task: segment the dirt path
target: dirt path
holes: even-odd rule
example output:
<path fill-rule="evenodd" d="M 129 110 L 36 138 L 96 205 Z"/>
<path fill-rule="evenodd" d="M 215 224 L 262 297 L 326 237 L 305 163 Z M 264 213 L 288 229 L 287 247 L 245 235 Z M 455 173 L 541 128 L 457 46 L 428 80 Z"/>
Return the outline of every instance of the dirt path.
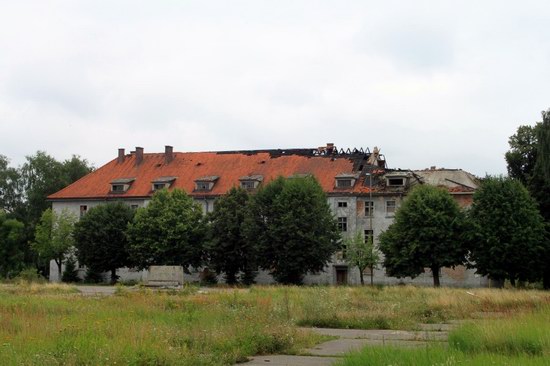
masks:
<path fill-rule="evenodd" d="M 345 329 L 313 328 L 301 328 L 316 332 L 323 335 L 333 336 L 338 338 L 320 344 L 312 348 L 304 350 L 300 356 L 286 355 L 277 355 L 257 356 L 252 358 L 249 362 L 243 365 L 250 366 L 268 365 L 279 366 L 311 366 L 315 365 L 324 366 L 332 365 L 342 358 L 345 354 L 354 351 L 359 350 L 368 345 L 393 345 L 403 347 L 422 347 L 431 342 L 446 342 L 449 330 L 456 326 L 455 324 L 420 324 L 420 331 L 389 330 L 367 330 Z"/>

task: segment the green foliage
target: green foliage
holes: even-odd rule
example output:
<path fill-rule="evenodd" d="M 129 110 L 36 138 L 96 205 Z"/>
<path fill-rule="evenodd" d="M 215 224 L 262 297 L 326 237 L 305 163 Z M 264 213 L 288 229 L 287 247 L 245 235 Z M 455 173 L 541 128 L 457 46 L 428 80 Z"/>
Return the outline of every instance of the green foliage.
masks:
<path fill-rule="evenodd" d="M 65 262 L 65 268 L 63 272 L 62 279 L 61 277 L 62 282 L 67 282 L 71 283 L 80 282 L 80 279 L 78 275 L 78 271 L 76 265 L 76 261 L 72 255 L 70 255 Z"/>
<path fill-rule="evenodd" d="M 141 269 L 154 265 L 182 265 L 186 270 L 188 266 L 198 267 L 202 263 L 203 249 L 203 242 L 205 238 L 206 228 L 200 205 L 196 203 L 183 191 L 175 189 L 172 191 L 162 190 L 155 193 L 147 207 L 138 209 L 133 221 L 129 226 L 128 231 L 130 246 L 130 256 L 133 263 Z"/>
<path fill-rule="evenodd" d="M 74 244 L 74 239 L 73 235 L 74 225 L 77 219 L 73 214 L 66 210 L 64 210 L 58 213 L 48 208 L 42 214 L 40 221 L 36 227 L 35 241 L 32 245 L 33 250 L 38 254 L 39 260 L 43 263 L 47 263 L 51 260 L 54 260 L 58 267 L 58 273 L 61 277 L 61 266 L 69 250 Z"/>
<path fill-rule="evenodd" d="M 39 274 L 37 269 L 33 267 L 28 267 L 20 272 L 15 279 L 19 282 L 30 283 L 44 283 L 47 281 L 46 280 L 43 276 Z"/>
<path fill-rule="evenodd" d="M 360 273 L 360 279 L 362 286 L 364 283 L 363 273 L 366 268 L 370 268 L 373 272 L 380 260 L 380 256 L 378 250 L 375 248 L 372 235 L 365 240 L 362 233 L 358 230 L 353 237 L 344 239 L 344 242 L 346 246 L 346 253 L 345 257 L 347 262 L 351 265 L 357 267 Z"/>
<path fill-rule="evenodd" d="M 306 272 L 322 270 L 338 247 L 338 242 L 340 234 L 324 193 L 317 181 L 312 177 L 285 179 L 280 177 L 261 188 L 251 201 L 249 217 L 245 221 L 245 229 L 248 240 L 256 245 L 260 254 L 259 261 L 260 266 L 269 271 L 279 283 L 292 284 L 300 284 Z"/>
<path fill-rule="evenodd" d="M 402 207 L 396 212 L 395 221 L 380 237 L 380 249 L 384 255 L 384 265 L 389 275 L 399 277 L 415 277 L 423 273 L 425 268 L 429 268 L 432 272 L 434 280 L 434 286 L 439 286 L 439 270 L 443 267 L 453 267 L 466 262 L 467 247 L 464 242 L 464 234 L 466 227 L 464 217 L 457 203 L 447 191 L 433 186 L 422 185 L 415 187 L 404 201 Z"/>
<path fill-rule="evenodd" d="M 474 235 L 475 240 L 471 249 L 471 258 L 478 273 L 486 275 L 495 280 L 509 279 L 514 285 L 516 280 L 525 281 L 533 281 L 542 278 L 542 270 L 547 264 L 544 259 L 544 255 L 548 249 L 548 242 L 544 240 L 544 223 L 534 201 L 530 196 L 527 190 L 519 181 L 501 177 L 486 177 L 474 195 L 474 200 L 470 213 L 475 226 Z"/>
<path fill-rule="evenodd" d="M 20 184 L 20 172 L 15 168 L 9 166 L 9 160 L 4 156 L 0 154 L 0 210 L 3 210 L 8 213 L 13 214 L 19 209 L 22 204 L 22 196 Z"/>
<path fill-rule="evenodd" d="M 507 164 L 508 173 L 510 177 L 520 180 L 523 184 L 527 186 L 532 177 L 537 159 L 538 134 L 542 124 L 539 121 L 535 126 L 523 125 L 518 127 L 516 134 L 510 137 L 509 140 L 510 150 L 506 152 L 505 157 Z"/>
<path fill-rule="evenodd" d="M 237 275 L 242 272 L 241 282 L 249 284 L 253 281 L 254 275 L 257 268 L 257 254 L 256 249 L 244 236 L 243 227 L 243 223 L 247 213 L 247 204 L 249 197 L 247 191 L 241 188 L 232 188 L 227 194 L 217 199 L 214 207 L 214 211 L 209 215 L 209 239 L 207 245 L 207 252 L 210 266 L 218 273 L 224 272 L 227 284 L 233 284 L 237 283 Z"/>
<path fill-rule="evenodd" d="M 543 121 L 537 133 L 538 142 L 537 151 L 537 155 L 536 168 L 540 173 L 544 179 L 548 182 L 550 181 L 550 108 L 549 110 L 542 112 Z"/>
<path fill-rule="evenodd" d="M 85 283 L 92 283 L 90 284 L 103 283 L 104 281 L 103 272 L 95 269 L 91 267 L 87 267 L 87 268 L 84 280 Z"/>
<path fill-rule="evenodd" d="M 0 210 L 0 277 L 10 278 L 18 274 L 25 265 L 24 260 L 24 225 L 20 222 L 14 219 L 8 219 L 6 214 Z"/>
<path fill-rule="evenodd" d="M 130 265 L 128 246 L 129 247 L 126 231 L 129 224 L 133 219 L 135 211 L 127 205 L 121 202 L 116 202 L 99 205 L 92 208 L 82 217 L 75 227 L 75 243 L 77 257 L 80 263 L 101 272 L 108 271 L 111 273 L 111 282 L 115 283 L 117 279 L 116 269 Z"/>

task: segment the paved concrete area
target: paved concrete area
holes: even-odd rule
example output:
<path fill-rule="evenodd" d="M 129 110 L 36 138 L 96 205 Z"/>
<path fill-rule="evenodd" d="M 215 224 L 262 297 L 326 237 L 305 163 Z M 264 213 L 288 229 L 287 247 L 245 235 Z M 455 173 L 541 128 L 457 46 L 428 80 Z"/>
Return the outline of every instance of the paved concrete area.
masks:
<path fill-rule="evenodd" d="M 454 324 L 429 324 L 428 330 L 418 331 L 390 330 L 369 330 L 347 329 L 313 328 L 300 328 L 303 330 L 316 332 L 323 335 L 338 337 L 338 339 L 327 341 L 309 349 L 304 350 L 302 356 L 280 355 L 257 356 L 252 358 L 250 362 L 243 364 L 247 366 L 271 365 L 282 366 L 309 366 L 317 365 L 321 366 L 332 365 L 347 353 L 359 350 L 369 345 L 376 346 L 392 345 L 402 347 L 424 347 L 431 342 L 446 342 L 448 335 L 447 331 L 457 326 Z M 443 328 L 446 331 L 438 331 Z"/>
<path fill-rule="evenodd" d="M 251 361 L 242 365 L 251 366 L 263 366 L 267 365 L 278 366 L 329 366 L 334 364 L 338 359 L 333 357 L 323 357 L 301 356 L 271 355 L 273 356 L 258 356 L 251 359 Z"/>

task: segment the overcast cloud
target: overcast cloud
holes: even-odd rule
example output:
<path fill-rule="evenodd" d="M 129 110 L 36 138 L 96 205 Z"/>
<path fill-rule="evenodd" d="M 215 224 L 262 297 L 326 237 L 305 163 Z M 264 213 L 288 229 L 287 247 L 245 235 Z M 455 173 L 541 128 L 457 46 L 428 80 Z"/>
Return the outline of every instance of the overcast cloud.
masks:
<path fill-rule="evenodd" d="M 146 152 L 160 152 L 167 143 L 177 151 L 199 151 L 272 148 L 315 147 L 332 141 L 339 147 L 381 147 L 390 167 L 418 169 L 433 166 L 464 169 L 478 175 L 506 173 L 504 157 L 508 139 L 520 124 L 531 124 L 541 119 L 540 112 L 550 106 L 550 2 L 546 1 L 140 1 L 5 1 L 0 2 L 0 153 L 9 157 L 14 165 L 22 164 L 24 157 L 43 149 L 62 161 L 77 153 L 99 167 L 116 156 L 118 147 L 144 146 Z"/>

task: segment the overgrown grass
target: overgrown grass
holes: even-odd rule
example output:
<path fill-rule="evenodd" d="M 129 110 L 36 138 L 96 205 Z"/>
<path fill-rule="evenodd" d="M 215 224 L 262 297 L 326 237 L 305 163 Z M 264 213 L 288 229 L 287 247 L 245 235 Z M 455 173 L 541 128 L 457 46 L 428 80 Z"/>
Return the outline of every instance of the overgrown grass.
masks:
<path fill-rule="evenodd" d="M 0 285 L 0 365 L 71 365 L 94 364 L 165 365 L 225 365 L 244 360 L 250 355 L 274 353 L 296 353 L 323 340 L 321 336 L 298 329 L 296 325 L 330 326 L 334 327 L 412 329 L 419 322 L 431 322 L 471 317 L 476 312 L 503 312 L 510 315 L 539 309 L 550 304 L 550 293 L 529 291 L 476 290 L 473 295 L 459 289 L 436 289 L 405 287 L 368 288 L 302 287 L 253 287 L 249 289 L 211 289 L 209 293 L 202 293 L 193 287 L 183 291 L 153 292 L 149 290 L 129 291 L 121 287 L 114 296 L 100 297 L 83 297 L 70 285 Z"/>
<path fill-rule="evenodd" d="M 520 314 L 499 319 L 485 320 L 467 323 L 452 332 L 449 337 L 449 347 L 444 347 L 433 345 L 419 349 L 403 349 L 392 347 L 368 347 L 360 352 L 349 355 L 340 365 L 344 366 L 367 365 L 419 366 L 429 365 L 550 365 L 550 306 L 543 306 L 530 313 Z"/>

